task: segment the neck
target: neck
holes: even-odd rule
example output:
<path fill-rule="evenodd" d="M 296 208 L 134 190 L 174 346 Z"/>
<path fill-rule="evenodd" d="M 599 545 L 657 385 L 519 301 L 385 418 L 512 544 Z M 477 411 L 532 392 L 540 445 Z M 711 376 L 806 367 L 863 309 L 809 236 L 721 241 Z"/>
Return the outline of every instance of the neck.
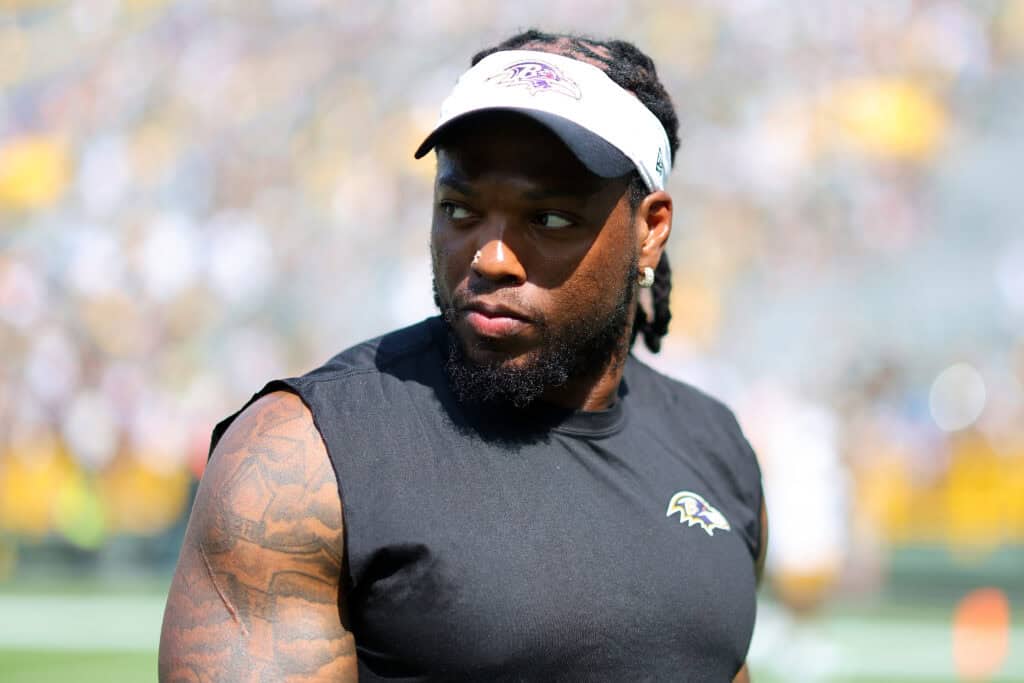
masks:
<path fill-rule="evenodd" d="M 622 379 L 625 365 L 629 353 L 633 326 L 636 321 L 635 313 L 636 295 L 635 290 L 628 306 L 628 314 L 624 328 L 614 351 L 600 367 L 593 371 L 584 372 L 580 376 L 571 378 L 566 384 L 548 389 L 543 395 L 543 400 L 549 403 L 574 410 L 599 411 L 607 409 L 615 402 Z"/>
<path fill-rule="evenodd" d="M 562 386 L 549 388 L 543 395 L 543 400 L 548 403 L 573 410 L 600 411 L 609 408 L 615 401 L 622 378 L 629 349 L 629 338 L 628 333 L 622 340 L 616 351 L 598 371 L 588 373 L 584 376 L 575 377 Z"/>

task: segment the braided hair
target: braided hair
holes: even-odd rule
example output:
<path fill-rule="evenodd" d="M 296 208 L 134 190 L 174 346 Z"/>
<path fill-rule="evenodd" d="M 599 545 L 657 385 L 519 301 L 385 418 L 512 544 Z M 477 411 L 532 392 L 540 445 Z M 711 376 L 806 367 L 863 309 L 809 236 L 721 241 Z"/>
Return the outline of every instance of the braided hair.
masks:
<path fill-rule="evenodd" d="M 509 50 L 526 49 L 548 52 L 576 59 L 598 63 L 613 82 L 636 96 L 660 121 L 667 134 L 673 161 L 679 145 L 677 116 L 670 98 L 658 77 L 653 61 L 633 44 L 619 40 L 599 40 L 580 35 L 547 33 L 531 29 L 511 37 L 496 46 L 480 51 L 472 57 L 471 65 L 475 66 L 479 61 L 496 52 Z M 646 346 L 654 353 L 660 350 L 662 338 L 667 332 L 670 319 L 669 300 L 671 289 L 671 271 L 666 253 L 663 251 L 655 271 L 655 282 L 651 289 L 653 314 L 649 316 L 638 299 L 630 345 L 642 334 Z M 649 192 L 638 172 L 634 171 L 630 180 L 629 193 L 630 207 L 635 211 Z"/>

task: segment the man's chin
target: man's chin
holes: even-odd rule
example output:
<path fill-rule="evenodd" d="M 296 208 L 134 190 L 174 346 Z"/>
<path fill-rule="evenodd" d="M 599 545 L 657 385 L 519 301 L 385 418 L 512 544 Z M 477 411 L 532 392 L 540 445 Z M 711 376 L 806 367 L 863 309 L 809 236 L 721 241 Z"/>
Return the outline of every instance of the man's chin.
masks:
<path fill-rule="evenodd" d="M 542 354 L 535 350 L 516 348 L 506 348 L 501 345 L 480 344 L 472 343 L 468 345 L 463 344 L 459 353 L 455 355 L 459 364 L 470 371 L 493 373 L 499 376 L 507 375 L 512 376 L 530 372 L 543 362 Z"/>
<path fill-rule="evenodd" d="M 504 367 L 513 368 L 526 366 L 538 355 L 536 350 L 529 344 L 528 340 L 518 336 L 491 337 L 478 335 L 471 330 L 464 329 L 459 326 L 454 329 L 456 338 L 460 348 L 460 354 L 464 362 L 483 367 Z"/>
<path fill-rule="evenodd" d="M 453 391 L 462 403 L 489 405 L 507 405 L 520 408 L 526 407 L 542 396 L 547 388 L 564 384 L 569 376 L 563 363 L 552 363 L 540 352 L 515 348 L 507 349 L 500 346 L 473 340 L 466 346 L 458 336 L 453 334 L 446 368 Z"/>
<path fill-rule="evenodd" d="M 452 309 L 444 310 L 449 334 L 449 353 L 446 368 L 451 387 L 460 401 L 474 404 L 509 405 L 522 408 L 534 403 L 550 389 L 562 387 L 575 378 L 589 377 L 605 366 L 618 350 L 624 340 L 630 289 L 626 288 L 619 305 L 610 315 L 596 315 L 557 332 L 542 324 L 527 325 L 509 334 L 487 334 L 486 330 L 476 329 Z"/>
<path fill-rule="evenodd" d="M 536 354 L 517 348 L 509 348 L 503 345 L 483 343 L 482 344 L 472 343 L 462 345 L 462 356 L 463 362 L 480 367 L 515 369 L 528 366 Z"/>

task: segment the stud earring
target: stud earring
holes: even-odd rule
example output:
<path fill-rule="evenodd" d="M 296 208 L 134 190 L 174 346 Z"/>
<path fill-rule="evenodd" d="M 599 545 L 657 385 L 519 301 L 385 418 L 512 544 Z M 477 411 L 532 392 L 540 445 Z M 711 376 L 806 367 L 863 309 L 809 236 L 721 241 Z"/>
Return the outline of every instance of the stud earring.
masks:
<path fill-rule="evenodd" d="M 643 288 L 649 288 L 654 284 L 655 278 L 655 270 L 651 267 L 647 266 L 643 268 L 642 273 L 638 279 L 638 285 Z"/>

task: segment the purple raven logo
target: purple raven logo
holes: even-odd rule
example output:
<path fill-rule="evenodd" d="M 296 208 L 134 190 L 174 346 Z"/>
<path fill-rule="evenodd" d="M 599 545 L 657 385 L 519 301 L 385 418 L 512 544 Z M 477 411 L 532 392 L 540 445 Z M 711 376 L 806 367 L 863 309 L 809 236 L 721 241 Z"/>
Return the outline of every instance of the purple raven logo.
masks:
<path fill-rule="evenodd" d="M 671 516 L 678 511 L 680 515 L 680 523 L 688 522 L 690 526 L 699 525 L 706 531 L 709 536 L 713 536 L 714 529 L 731 530 L 730 526 L 724 515 L 711 505 L 701 495 L 688 491 L 680 491 L 673 495 L 670 501 L 666 516 Z"/>
<path fill-rule="evenodd" d="M 556 92 L 580 100 L 583 94 L 576 82 L 566 76 L 555 66 L 539 61 L 521 61 L 508 66 L 502 71 L 488 78 L 487 81 L 504 87 L 525 87 L 531 95 L 543 92 Z"/>

